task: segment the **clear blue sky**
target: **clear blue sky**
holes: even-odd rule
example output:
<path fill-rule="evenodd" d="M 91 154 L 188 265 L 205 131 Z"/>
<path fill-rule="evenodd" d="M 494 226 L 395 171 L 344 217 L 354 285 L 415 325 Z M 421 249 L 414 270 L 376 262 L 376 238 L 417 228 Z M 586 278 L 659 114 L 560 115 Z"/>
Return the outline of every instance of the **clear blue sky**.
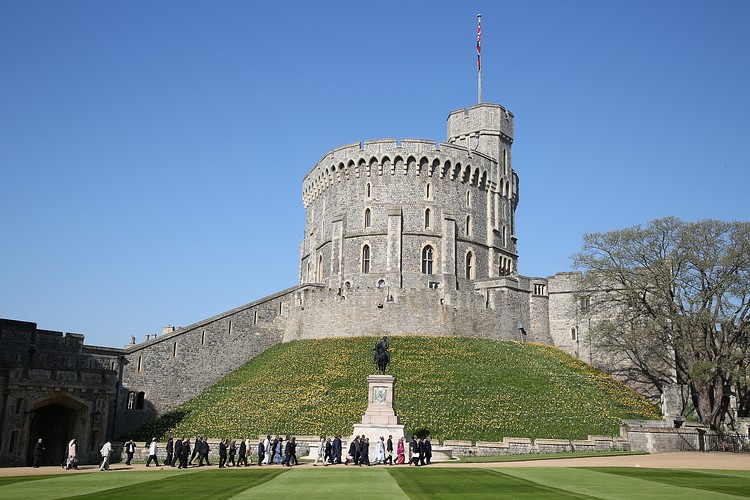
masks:
<path fill-rule="evenodd" d="M 332 2 L 0 0 L 0 317 L 37 322 L 40 328 L 85 333 L 87 343 L 117 347 L 169 324 L 184 326 L 296 284 L 304 220 L 300 189 L 303 177 L 327 151 L 346 143 L 379 138 L 420 138 L 445 141 L 447 113 L 476 103 L 476 13 L 483 13 L 483 98 L 507 106 L 515 115 L 514 167 L 520 177 L 520 204 L 517 214 L 521 274 L 541 277 L 568 270 L 584 233 L 617 229 L 673 214 L 686 220 L 747 220 L 750 161 L 750 1 L 424 1 Z"/>

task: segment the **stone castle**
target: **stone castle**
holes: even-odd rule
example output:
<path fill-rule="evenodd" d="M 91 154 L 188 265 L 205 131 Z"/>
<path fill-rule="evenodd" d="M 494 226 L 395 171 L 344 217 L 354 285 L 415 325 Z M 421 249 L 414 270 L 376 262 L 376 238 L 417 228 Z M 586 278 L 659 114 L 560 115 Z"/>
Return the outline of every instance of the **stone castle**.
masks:
<path fill-rule="evenodd" d="M 196 395 L 228 373 L 279 342 L 308 338 L 395 334 L 460 335 L 505 340 L 531 341 L 554 345 L 591 362 L 591 349 L 582 349 L 579 338 L 588 330 L 588 299 L 579 292 L 580 273 L 561 273 L 544 279 L 519 275 L 515 213 L 519 200 L 519 177 L 512 165 L 513 113 L 498 104 L 480 104 L 448 114 L 447 142 L 384 139 L 346 145 L 327 152 L 302 181 L 302 199 L 306 212 L 305 232 L 300 250 L 299 285 L 182 328 L 166 327 L 161 335 L 148 335 L 145 341 L 120 348 L 85 346 L 82 335 L 39 330 L 34 323 L 0 319 L 0 385 L 3 391 L 0 409 L 0 465 L 26 465 L 36 436 L 45 435 L 56 465 L 70 436 L 78 436 L 82 459 L 96 459 L 102 439 L 120 437 Z"/>

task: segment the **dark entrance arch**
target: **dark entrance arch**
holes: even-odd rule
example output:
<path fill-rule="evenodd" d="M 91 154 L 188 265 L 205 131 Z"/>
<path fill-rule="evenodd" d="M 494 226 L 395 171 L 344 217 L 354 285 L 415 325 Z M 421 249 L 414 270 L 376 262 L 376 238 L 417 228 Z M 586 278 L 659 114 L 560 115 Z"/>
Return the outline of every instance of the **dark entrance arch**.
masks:
<path fill-rule="evenodd" d="M 41 465 L 61 465 L 67 453 L 67 444 L 73 436 L 76 425 L 76 419 L 80 416 L 81 408 L 86 408 L 78 402 L 65 397 L 40 402 L 39 406 L 34 405 L 30 433 L 28 440 L 28 448 L 26 461 L 28 466 L 33 463 L 33 448 L 39 437 L 43 438 L 43 443 L 46 448 L 40 462 Z"/>

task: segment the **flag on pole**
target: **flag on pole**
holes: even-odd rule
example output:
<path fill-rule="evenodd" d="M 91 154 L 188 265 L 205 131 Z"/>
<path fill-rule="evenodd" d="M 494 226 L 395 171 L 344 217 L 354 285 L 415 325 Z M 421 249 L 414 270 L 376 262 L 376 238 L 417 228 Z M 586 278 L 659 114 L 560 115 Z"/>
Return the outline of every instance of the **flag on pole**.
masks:
<path fill-rule="evenodd" d="M 478 16 L 478 22 L 477 43 L 477 70 L 481 72 L 481 16 L 482 15 Z"/>

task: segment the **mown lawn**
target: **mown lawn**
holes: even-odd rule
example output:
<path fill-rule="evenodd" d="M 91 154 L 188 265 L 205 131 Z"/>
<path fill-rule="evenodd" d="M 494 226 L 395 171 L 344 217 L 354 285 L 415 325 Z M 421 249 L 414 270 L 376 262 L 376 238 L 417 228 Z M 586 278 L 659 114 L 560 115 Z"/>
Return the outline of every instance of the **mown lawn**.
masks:
<path fill-rule="evenodd" d="M 389 373 L 396 377 L 395 408 L 408 433 L 429 433 L 434 439 L 499 440 L 506 437 L 581 439 L 591 435 L 618 435 L 621 418 L 659 418 L 658 410 L 634 392 L 609 376 L 551 346 L 455 337 L 401 336 L 390 338 L 392 357 Z M 129 437 L 148 441 L 152 437 L 206 435 L 213 438 L 240 438 L 265 434 L 310 435 L 339 433 L 348 437 L 354 423 L 359 422 L 367 406 L 367 375 L 373 373 L 372 350 L 376 339 L 372 337 L 296 341 L 278 345 L 241 367 L 195 398 Z"/>
<path fill-rule="evenodd" d="M 361 468 L 339 466 L 323 468 L 254 468 L 237 470 L 193 469 L 186 471 L 130 471 L 51 476 L 19 480 L 8 478 L 0 483 L 0 498 L 45 500 L 63 498 L 97 499 L 136 498 L 178 499 L 183 498 L 239 499 L 250 498 L 325 498 L 392 499 L 519 498 L 595 498 L 612 499 L 659 498 L 702 499 L 735 497 L 750 497 L 750 471 L 723 471 L 623 468 L 508 468 L 493 467 L 411 468 L 406 466 Z"/>

